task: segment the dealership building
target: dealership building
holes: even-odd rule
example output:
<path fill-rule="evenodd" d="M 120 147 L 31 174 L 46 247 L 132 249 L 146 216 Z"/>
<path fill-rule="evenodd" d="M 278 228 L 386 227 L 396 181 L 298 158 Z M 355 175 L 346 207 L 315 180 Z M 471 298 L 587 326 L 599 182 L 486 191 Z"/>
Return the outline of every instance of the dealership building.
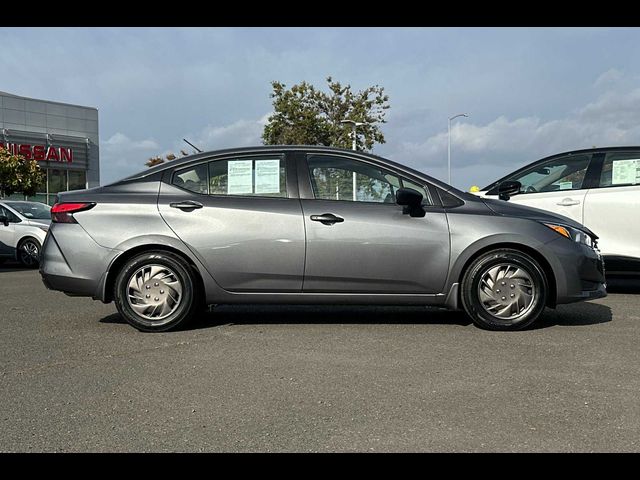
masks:
<path fill-rule="evenodd" d="M 12 152 L 37 161 L 46 173 L 46 180 L 39 186 L 37 195 L 28 199 L 50 204 L 54 204 L 57 192 L 89 188 L 100 185 L 99 157 L 98 112 L 96 108 L 23 97 L 0 91 L 0 146 Z M 15 194 L 11 198 L 23 199 L 23 195 Z"/>

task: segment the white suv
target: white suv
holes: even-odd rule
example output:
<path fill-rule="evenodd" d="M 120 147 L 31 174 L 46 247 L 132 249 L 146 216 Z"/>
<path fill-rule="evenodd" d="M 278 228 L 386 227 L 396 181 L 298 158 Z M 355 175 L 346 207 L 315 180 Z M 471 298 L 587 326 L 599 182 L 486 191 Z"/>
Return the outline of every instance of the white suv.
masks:
<path fill-rule="evenodd" d="M 38 266 L 41 248 L 49 228 L 51 219 L 49 206 L 43 203 L 22 201 L 2 200 L 0 204 L 0 264 L 9 259 L 17 259 L 24 266 L 34 268 Z"/>
<path fill-rule="evenodd" d="M 548 157 L 530 164 L 502 178 L 482 189 L 477 195 L 490 197 L 498 195 L 498 186 L 504 181 L 521 182 L 520 191 L 510 195 L 509 201 L 557 213 L 571 218 L 583 224 L 599 236 L 598 247 L 604 257 L 607 275 L 636 275 L 640 273 L 640 147 L 609 147 L 568 152 Z"/>

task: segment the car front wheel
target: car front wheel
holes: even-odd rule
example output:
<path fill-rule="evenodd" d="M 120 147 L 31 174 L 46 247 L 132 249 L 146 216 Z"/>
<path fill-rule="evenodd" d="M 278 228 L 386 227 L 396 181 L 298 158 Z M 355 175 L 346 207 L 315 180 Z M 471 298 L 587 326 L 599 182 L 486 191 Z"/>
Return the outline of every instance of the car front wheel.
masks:
<path fill-rule="evenodd" d="M 126 262 L 116 278 L 114 289 L 114 299 L 119 312 L 127 322 L 139 330 L 147 332 L 161 332 L 184 327 L 190 321 L 197 309 L 197 284 L 192 267 L 178 255 L 164 251 L 155 251 L 134 256 Z"/>
<path fill-rule="evenodd" d="M 485 253 L 471 263 L 464 275 L 461 287 L 461 296 L 463 308 L 477 326 L 491 330 L 519 330 L 527 327 L 537 320 L 544 310 L 546 302 L 548 285 L 543 270 L 535 259 L 525 253 L 512 249 L 498 249 Z"/>

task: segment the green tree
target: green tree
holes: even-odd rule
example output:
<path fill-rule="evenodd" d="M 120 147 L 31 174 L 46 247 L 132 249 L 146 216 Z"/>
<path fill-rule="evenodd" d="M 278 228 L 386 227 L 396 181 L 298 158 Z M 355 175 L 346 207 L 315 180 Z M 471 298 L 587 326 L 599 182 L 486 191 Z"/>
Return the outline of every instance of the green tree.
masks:
<path fill-rule="evenodd" d="M 386 110 L 390 108 L 388 95 L 384 94 L 384 88 L 376 85 L 354 93 L 349 85 L 344 86 L 339 82 L 333 81 L 332 77 L 327 77 L 329 93 L 325 92 L 304 81 L 287 89 L 285 84 L 277 81 L 272 82 L 273 91 L 270 96 L 273 100 L 274 111 L 264 128 L 262 138 L 265 145 L 320 145 L 347 148 L 352 147 L 352 125 L 340 122 L 346 120 L 367 123 L 357 128 L 356 145 L 357 150 L 371 150 L 375 144 L 385 144 L 385 139 L 380 127 L 385 121 Z"/>
<path fill-rule="evenodd" d="M 23 155 L 15 155 L 6 149 L 0 147 L 0 197 L 8 196 L 14 193 L 21 193 L 27 196 L 32 196 L 36 194 L 38 185 L 44 183 L 46 176 L 37 161 L 32 159 L 27 160 Z"/>

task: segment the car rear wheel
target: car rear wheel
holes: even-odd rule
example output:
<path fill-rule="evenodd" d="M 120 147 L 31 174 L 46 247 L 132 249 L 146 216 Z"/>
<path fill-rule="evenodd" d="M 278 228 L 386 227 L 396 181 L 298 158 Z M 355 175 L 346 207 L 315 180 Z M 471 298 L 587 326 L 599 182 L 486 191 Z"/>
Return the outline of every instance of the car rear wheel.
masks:
<path fill-rule="evenodd" d="M 465 311 L 476 325 L 482 328 L 492 330 L 519 330 L 527 327 L 537 320 L 544 310 L 546 302 L 548 285 L 543 270 L 535 259 L 525 253 L 512 249 L 500 249 L 487 252 L 472 262 L 466 271 L 462 281 L 461 290 L 462 305 Z"/>
<path fill-rule="evenodd" d="M 17 251 L 18 260 L 24 267 L 31 268 L 35 268 L 39 265 L 39 261 L 41 246 L 37 240 L 33 238 L 28 238 L 21 241 L 18 246 Z"/>
<path fill-rule="evenodd" d="M 191 266 L 181 256 L 165 251 L 153 251 L 134 256 L 125 263 L 116 279 L 114 289 L 114 299 L 119 312 L 127 322 L 139 330 L 147 332 L 161 332 L 184 327 L 189 323 L 197 309 L 198 297 L 196 275 Z"/>

